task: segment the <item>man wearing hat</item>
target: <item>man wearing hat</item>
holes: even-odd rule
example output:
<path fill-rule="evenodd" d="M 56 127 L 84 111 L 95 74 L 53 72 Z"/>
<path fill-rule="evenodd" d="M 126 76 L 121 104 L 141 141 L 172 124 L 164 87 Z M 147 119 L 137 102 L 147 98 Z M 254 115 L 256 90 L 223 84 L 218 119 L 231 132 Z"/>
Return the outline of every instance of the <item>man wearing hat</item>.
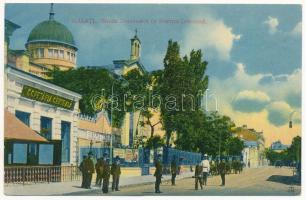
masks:
<path fill-rule="evenodd" d="M 155 193 L 161 193 L 160 188 L 161 181 L 162 175 L 162 167 L 161 156 L 162 155 L 158 154 L 155 164 L 155 169 L 156 167 L 154 175 L 156 177 L 155 186 Z"/>
<path fill-rule="evenodd" d="M 84 154 L 83 159 L 79 166 L 79 170 L 81 171 L 82 175 L 82 182 L 81 187 L 84 188 L 85 188 L 86 180 L 85 164 L 85 162 L 86 158 L 87 160 L 87 156 L 85 155 Z"/>
<path fill-rule="evenodd" d="M 116 156 L 114 162 L 112 164 L 111 169 L 111 173 L 113 178 L 112 187 L 112 191 L 117 190 L 115 191 L 119 191 L 119 181 L 121 172 L 120 161 L 120 157 L 118 156 Z"/>
<path fill-rule="evenodd" d="M 203 178 L 202 176 L 203 180 L 202 182 L 206 187 L 207 183 L 207 180 L 208 174 L 210 170 L 210 164 L 208 159 L 208 155 L 206 154 L 204 154 L 203 159 L 201 163 L 201 165 L 203 169 Z"/>
<path fill-rule="evenodd" d="M 101 181 L 100 185 L 104 185 L 103 184 L 102 182 L 104 181 L 103 177 L 103 173 L 106 163 L 106 162 L 108 158 L 108 154 L 105 152 L 104 152 L 99 164 L 100 169 Z"/>
<path fill-rule="evenodd" d="M 95 164 L 96 174 L 96 186 L 101 186 L 102 182 L 103 165 L 103 159 L 102 157 L 98 159 L 96 165 Z"/>
<path fill-rule="evenodd" d="M 89 152 L 87 157 L 84 163 L 84 168 L 86 176 L 85 183 L 85 188 L 90 189 L 92 178 L 92 174 L 93 174 L 95 170 L 94 163 L 92 159 L 93 152 Z"/>
<path fill-rule="evenodd" d="M 103 184 L 102 189 L 103 193 L 108 193 L 109 181 L 110 175 L 110 171 L 109 158 L 107 158 L 105 162 L 105 163 L 102 176 L 103 178 Z"/>
<path fill-rule="evenodd" d="M 172 177 L 171 180 L 172 185 L 175 185 L 175 180 L 177 173 L 178 169 L 176 161 L 176 157 L 174 155 L 171 162 L 171 173 Z"/>
<path fill-rule="evenodd" d="M 219 173 L 221 177 L 222 182 L 221 186 L 225 186 L 225 181 L 226 167 L 225 159 L 222 159 L 218 166 Z"/>

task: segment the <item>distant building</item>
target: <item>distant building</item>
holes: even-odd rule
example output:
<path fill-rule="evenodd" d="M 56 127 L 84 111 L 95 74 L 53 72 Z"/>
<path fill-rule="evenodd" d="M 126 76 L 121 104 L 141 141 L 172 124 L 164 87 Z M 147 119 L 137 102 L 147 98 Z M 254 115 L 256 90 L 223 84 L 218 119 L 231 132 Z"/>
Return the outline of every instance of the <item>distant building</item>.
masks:
<path fill-rule="evenodd" d="M 286 145 L 282 144 L 280 140 L 273 142 L 270 147 L 270 149 L 276 152 L 280 152 L 287 149 L 289 146 L 290 145 Z"/>
<path fill-rule="evenodd" d="M 8 37 L 12 34 L 13 30 L 20 28 L 21 27 L 13 23 L 8 20 L 5 20 L 5 25 L 6 29 L 5 32 L 6 36 L 5 49 L 5 54 L 8 54 L 5 57 L 7 64 L 13 65 L 22 70 L 30 73 L 34 74 L 43 78 L 49 78 L 47 73 L 56 68 L 60 70 L 68 70 L 76 67 L 77 50 L 78 50 L 72 34 L 68 28 L 60 22 L 56 21 L 54 17 L 55 15 L 53 8 L 53 4 L 51 4 L 49 19 L 42 22 L 36 25 L 31 31 L 28 37 L 27 41 L 25 45 L 26 49 L 24 50 L 14 50 L 8 48 L 9 41 Z"/>
<path fill-rule="evenodd" d="M 266 162 L 266 160 L 264 154 L 265 147 L 264 145 L 265 141 L 262 132 L 258 132 L 254 129 L 247 128 L 247 127 L 248 126 L 244 125 L 241 127 L 236 127 L 233 131 L 233 135 L 240 138 L 240 139 L 244 141 L 244 148 L 242 152 L 243 160 L 243 161 L 246 166 L 250 166 L 251 168 L 256 167 L 263 166 Z"/>

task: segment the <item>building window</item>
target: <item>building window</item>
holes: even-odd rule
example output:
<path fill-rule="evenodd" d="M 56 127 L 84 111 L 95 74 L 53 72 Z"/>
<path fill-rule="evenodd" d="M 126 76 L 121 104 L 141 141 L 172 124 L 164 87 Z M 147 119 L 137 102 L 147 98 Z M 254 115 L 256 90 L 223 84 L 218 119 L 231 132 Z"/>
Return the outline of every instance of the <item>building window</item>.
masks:
<path fill-rule="evenodd" d="M 74 55 L 75 54 L 71 53 L 71 57 L 70 61 L 73 61 L 74 57 Z"/>
<path fill-rule="evenodd" d="M 67 52 L 67 59 L 70 60 L 71 58 L 70 52 Z"/>
<path fill-rule="evenodd" d="M 52 134 L 52 119 L 47 117 L 43 117 L 42 115 L 41 120 L 41 125 L 40 134 L 47 139 L 49 139 L 50 141 Z"/>
<path fill-rule="evenodd" d="M 49 58 L 53 58 L 54 54 L 53 53 L 53 49 L 48 49 L 48 56 Z"/>
<path fill-rule="evenodd" d="M 69 122 L 62 121 L 61 124 L 61 134 L 62 146 L 61 159 L 62 163 L 65 163 L 70 162 L 70 139 L 71 123 Z"/>
<path fill-rule="evenodd" d="M 61 50 L 59 52 L 59 58 L 64 59 L 64 52 L 65 51 Z"/>
<path fill-rule="evenodd" d="M 14 143 L 13 146 L 13 164 L 27 164 L 27 144 L 23 143 Z"/>
<path fill-rule="evenodd" d="M 54 49 L 54 58 L 58 58 L 59 57 L 58 53 L 59 54 L 57 49 Z"/>
<path fill-rule="evenodd" d="M 40 144 L 39 147 L 39 164 L 50 165 L 54 164 L 53 163 L 53 159 L 54 145 L 50 144 Z"/>
<path fill-rule="evenodd" d="M 30 126 L 30 113 L 28 113 L 16 110 L 15 112 L 15 116 L 21 121 L 28 126 Z"/>
<path fill-rule="evenodd" d="M 34 143 L 29 143 L 28 146 L 27 164 L 31 165 L 35 165 L 38 164 L 38 148 L 37 150 L 38 145 Z"/>
<path fill-rule="evenodd" d="M 38 48 L 36 51 L 38 52 L 36 54 L 38 58 L 43 58 L 44 56 L 44 49 L 43 48 Z"/>

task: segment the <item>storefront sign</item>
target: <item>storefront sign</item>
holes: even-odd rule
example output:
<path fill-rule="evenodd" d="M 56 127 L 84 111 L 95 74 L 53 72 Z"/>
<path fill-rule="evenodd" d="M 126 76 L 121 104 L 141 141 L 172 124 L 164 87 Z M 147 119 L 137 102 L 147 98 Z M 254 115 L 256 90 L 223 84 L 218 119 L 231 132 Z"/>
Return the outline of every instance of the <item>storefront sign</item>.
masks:
<path fill-rule="evenodd" d="M 75 101 L 68 99 L 64 98 L 60 96 L 49 93 L 26 85 L 24 85 L 22 91 L 21 96 L 31 99 L 39 101 L 45 103 L 55 106 L 67 109 L 72 110 L 74 109 Z"/>
<path fill-rule="evenodd" d="M 122 159 L 125 159 L 125 149 L 115 148 L 114 147 L 113 152 L 114 157 L 118 156 Z"/>

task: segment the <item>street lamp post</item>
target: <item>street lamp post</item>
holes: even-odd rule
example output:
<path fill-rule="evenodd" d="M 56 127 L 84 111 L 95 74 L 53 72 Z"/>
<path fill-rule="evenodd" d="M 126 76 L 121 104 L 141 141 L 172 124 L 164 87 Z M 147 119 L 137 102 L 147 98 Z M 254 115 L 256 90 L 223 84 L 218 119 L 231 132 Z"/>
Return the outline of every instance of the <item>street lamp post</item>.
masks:
<path fill-rule="evenodd" d="M 114 93 L 113 95 L 114 82 L 112 85 L 112 89 L 111 104 L 111 112 L 110 119 L 111 131 L 110 146 L 110 163 L 112 163 L 113 157 L 113 150 L 112 152 L 113 144 L 113 97 Z"/>
<path fill-rule="evenodd" d="M 293 119 L 292 121 L 293 115 L 298 111 L 292 111 L 289 118 L 289 128 L 292 128 L 293 126 Z"/>
<path fill-rule="evenodd" d="M 219 131 L 219 161 L 221 161 L 221 131 Z"/>

